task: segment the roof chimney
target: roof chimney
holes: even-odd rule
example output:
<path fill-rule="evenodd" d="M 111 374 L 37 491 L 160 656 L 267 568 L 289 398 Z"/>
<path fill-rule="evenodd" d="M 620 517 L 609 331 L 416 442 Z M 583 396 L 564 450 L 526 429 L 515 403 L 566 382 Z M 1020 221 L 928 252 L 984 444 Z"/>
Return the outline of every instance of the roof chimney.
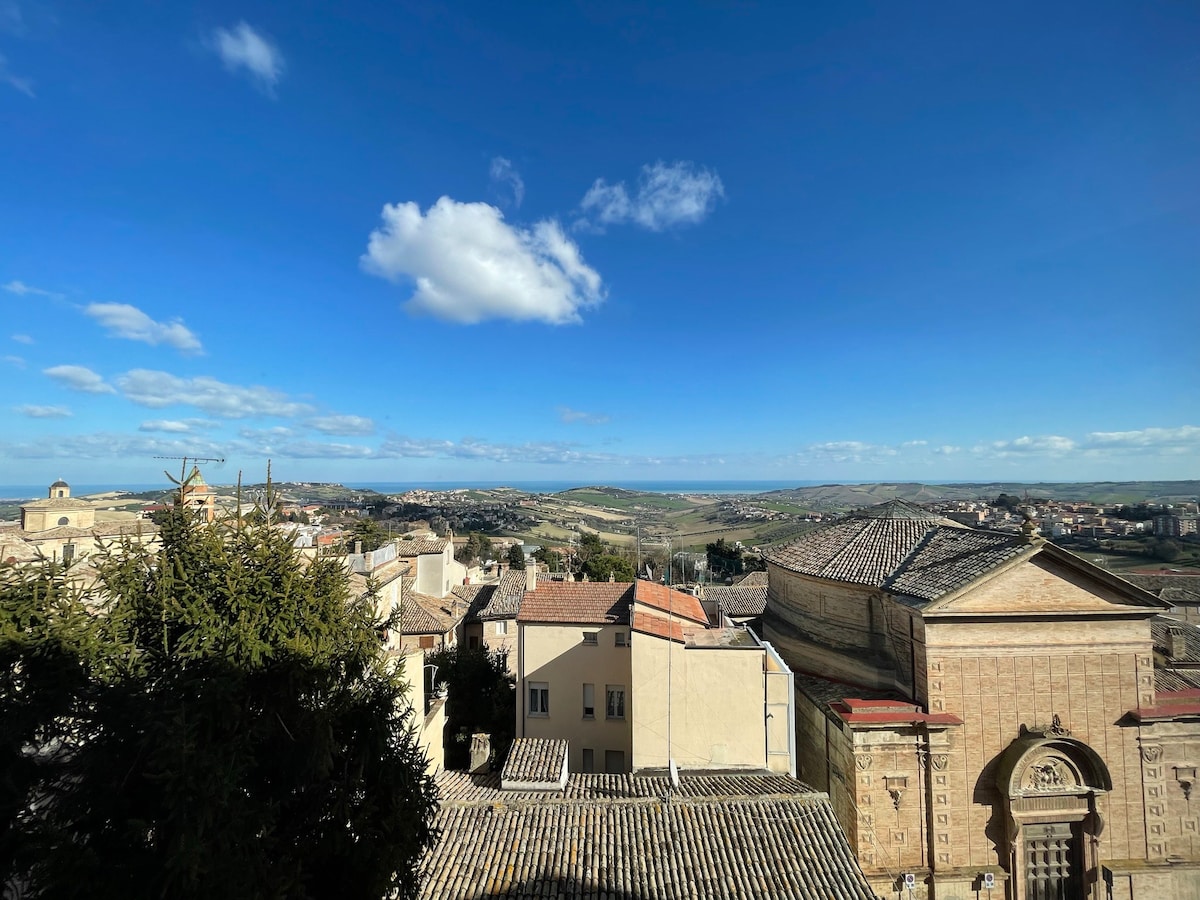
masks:
<path fill-rule="evenodd" d="M 1176 626 L 1172 626 L 1168 628 L 1167 639 L 1167 655 L 1170 659 L 1175 660 L 1181 659 L 1187 656 L 1187 649 L 1185 636 L 1183 628 Z"/>
<path fill-rule="evenodd" d="M 537 584 L 537 578 L 538 570 L 536 562 L 532 562 L 526 566 L 525 573 L 525 591 L 532 591 L 536 590 Z"/>

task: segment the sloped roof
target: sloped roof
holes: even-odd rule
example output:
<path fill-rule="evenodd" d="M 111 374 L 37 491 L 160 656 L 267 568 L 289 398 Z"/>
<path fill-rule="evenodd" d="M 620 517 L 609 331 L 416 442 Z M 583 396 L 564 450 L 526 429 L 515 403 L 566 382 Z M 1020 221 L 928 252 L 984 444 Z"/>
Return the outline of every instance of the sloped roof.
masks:
<path fill-rule="evenodd" d="M 510 570 L 502 575 L 485 606 L 479 612 L 480 619 L 486 620 L 515 617 L 520 609 L 526 585 L 526 576 L 524 570 Z"/>
<path fill-rule="evenodd" d="M 709 625 L 707 616 L 699 599 L 694 596 L 648 580 L 641 579 L 635 582 L 635 601 L 686 619 L 705 625 Z"/>
<path fill-rule="evenodd" d="M 1200 575 L 1190 574 L 1178 574 L 1148 575 L 1128 573 L 1121 573 L 1120 577 L 1136 586 L 1154 594 L 1161 599 L 1174 605 L 1200 605 Z"/>
<path fill-rule="evenodd" d="M 733 586 L 716 585 L 705 588 L 705 599 L 718 603 L 725 614 L 733 618 L 747 618 L 764 615 L 768 588 L 765 583 L 745 586 L 741 583 Z"/>
<path fill-rule="evenodd" d="M 680 776 L 680 788 L 665 801 L 671 786 L 665 777 L 618 775 L 572 775 L 563 793 L 500 791 L 494 786 L 498 780 L 448 772 L 438 778 L 441 800 L 437 823 L 440 835 L 421 863 L 423 900 L 458 900 L 503 896 L 509 898 L 573 897 L 582 900 L 773 898 L 793 900 L 875 900 L 827 798 L 792 778 L 762 775 Z"/>
<path fill-rule="evenodd" d="M 430 554 L 441 554 L 445 550 L 448 540 L 443 538 L 438 540 L 397 540 L 397 555 L 401 557 L 412 557 Z"/>
<path fill-rule="evenodd" d="M 792 572 L 837 581 L 874 586 L 927 603 L 972 582 L 1006 562 L 1034 548 L 1017 535 L 970 529 L 902 501 L 892 501 L 854 514 L 845 520 L 808 532 L 791 543 L 770 549 L 763 556 L 770 562 Z"/>
<path fill-rule="evenodd" d="M 542 785 L 557 784 L 561 787 L 561 780 L 565 771 L 569 742 L 564 739 L 534 738 L 515 738 L 501 774 L 502 785 Z"/>
<path fill-rule="evenodd" d="M 659 637 L 666 638 L 679 643 L 685 643 L 686 635 L 682 624 L 677 621 L 639 611 L 633 613 L 631 626 L 634 631 Z"/>
<path fill-rule="evenodd" d="M 400 612 L 400 627 L 403 634 L 444 634 L 452 630 L 463 617 L 464 606 L 455 611 L 452 599 L 441 599 L 418 593 L 410 589 L 415 579 L 404 576 Z"/>
<path fill-rule="evenodd" d="M 520 622 L 594 624 L 611 624 L 628 621 L 635 588 L 632 583 L 610 582 L 539 582 L 535 591 L 525 591 L 516 620 Z"/>
<path fill-rule="evenodd" d="M 476 584 L 456 585 L 451 588 L 451 593 L 462 601 L 467 610 L 465 618 L 468 622 L 478 621 L 480 611 L 490 599 L 496 585 L 492 584 Z"/>
<path fill-rule="evenodd" d="M 733 580 L 733 586 L 747 587 L 760 586 L 766 586 L 768 583 L 768 573 L 765 571 L 752 571 L 736 577 Z"/>

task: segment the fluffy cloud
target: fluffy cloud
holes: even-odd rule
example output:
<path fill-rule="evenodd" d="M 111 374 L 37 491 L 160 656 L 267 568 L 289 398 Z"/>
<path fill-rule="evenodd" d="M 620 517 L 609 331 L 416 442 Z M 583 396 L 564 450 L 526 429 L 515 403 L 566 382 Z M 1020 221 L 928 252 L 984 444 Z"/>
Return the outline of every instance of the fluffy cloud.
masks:
<path fill-rule="evenodd" d="M 667 164 L 660 161 L 642 168 L 635 193 L 631 196 L 624 182 L 609 185 L 604 179 L 597 179 L 579 204 L 584 217 L 576 225 L 598 229 L 608 225 L 631 223 L 652 231 L 660 231 L 674 227 L 699 224 L 711 213 L 717 201 L 725 196 L 723 184 L 716 172 L 686 161 Z"/>
<path fill-rule="evenodd" d="M 164 344 L 187 353 L 201 353 L 203 348 L 198 338 L 178 319 L 165 323 L 155 321 L 138 308 L 128 304 L 114 303 L 91 303 L 84 308 L 84 313 L 95 320 L 115 337 L 143 342 L 153 345 Z"/>
<path fill-rule="evenodd" d="M 67 458 L 76 459 L 149 458 L 155 456 L 193 457 L 202 456 L 224 458 L 224 447 L 211 441 L 201 440 L 191 436 L 180 439 L 103 432 L 68 436 L 57 435 L 24 442 L 0 443 L 0 452 L 12 458 L 29 459 Z"/>
<path fill-rule="evenodd" d="M 11 72 L 8 68 L 6 58 L 0 54 L 0 84 L 5 84 L 32 99 L 36 96 L 33 89 L 33 82 L 31 78 L 19 76 Z"/>
<path fill-rule="evenodd" d="M 284 393 L 262 386 L 241 386 L 224 383 L 208 376 L 181 378 L 162 371 L 135 369 L 116 379 L 119 387 L 132 402 L 151 408 L 162 408 L 174 405 L 191 405 L 216 418 L 233 419 L 260 416 L 290 417 L 309 414 L 311 406 L 290 399 Z"/>
<path fill-rule="evenodd" d="M 211 46 L 221 59 L 226 69 L 233 73 L 244 70 L 264 93 L 272 97 L 285 69 L 285 61 L 277 46 L 267 37 L 243 21 L 230 29 L 218 28 L 211 34 Z"/>
<path fill-rule="evenodd" d="M 208 430 L 220 427 L 220 423 L 209 420 L 192 418 L 181 420 L 150 420 L 142 422 L 137 429 L 142 432 L 184 433 L 189 434 L 204 430 Z"/>
<path fill-rule="evenodd" d="M 1033 455 L 1061 456 L 1077 449 L 1077 443 L 1070 438 L 1054 435 L 1044 436 L 1024 436 L 1008 441 L 996 441 L 973 448 L 973 452 L 982 455 L 1003 458 Z"/>
<path fill-rule="evenodd" d="M 416 287 L 406 306 L 410 311 L 468 325 L 490 319 L 535 320 L 557 325 L 580 322 L 580 311 L 603 301 L 600 274 L 585 264 L 576 244 L 566 237 L 557 222 L 546 219 L 527 229 L 507 224 L 500 210 L 486 203 L 461 203 L 443 196 L 424 215 L 415 202 L 385 205 L 381 226 L 370 234 L 367 252 L 359 261 L 367 272 L 395 281 L 411 279 Z"/>
<path fill-rule="evenodd" d="M 375 423 L 370 418 L 353 415 L 332 415 L 309 419 L 306 424 L 315 430 L 325 434 L 334 435 L 368 435 L 375 432 Z"/>
<path fill-rule="evenodd" d="M 574 410 L 565 406 L 559 406 L 558 413 L 561 421 L 568 424 L 579 423 L 593 425 L 604 424 L 610 421 L 610 417 L 607 415 Z"/>
<path fill-rule="evenodd" d="M 18 406 L 14 408 L 14 411 L 22 415 L 32 418 L 64 418 L 72 416 L 71 410 L 63 406 L 27 405 Z"/>
<path fill-rule="evenodd" d="M 53 299 L 61 299 L 63 295 L 55 292 L 32 286 L 18 280 L 13 280 L 3 285 L 3 290 L 18 296 L 41 296 Z M 2 63 L 2 58 L 0 58 L 0 63 Z"/>
<path fill-rule="evenodd" d="M 525 186 L 522 178 L 509 159 L 499 156 L 492 159 L 490 167 L 490 177 L 493 187 L 506 203 L 510 199 L 513 206 L 519 208 L 523 201 L 525 193 Z"/>
<path fill-rule="evenodd" d="M 108 394 L 115 393 L 115 389 L 105 381 L 100 375 L 85 367 L 76 365 L 60 365 L 43 370 L 43 373 L 61 385 L 70 389 L 82 392 L 96 394 Z"/>

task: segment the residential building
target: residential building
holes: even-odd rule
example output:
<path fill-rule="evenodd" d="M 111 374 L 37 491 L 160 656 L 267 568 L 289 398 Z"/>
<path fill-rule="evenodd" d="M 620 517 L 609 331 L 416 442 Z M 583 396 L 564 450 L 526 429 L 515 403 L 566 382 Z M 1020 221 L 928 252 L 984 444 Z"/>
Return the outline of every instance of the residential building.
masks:
<path fill-rule="evenodd" d="M 517 615 L 517 736 L 568 741 L 570 771 L 619 773 L 667 767 L 671 762 L 684 769 L 748 769 L 794 772 L 792 675 L 777 655 L 751 632 L 725 621 L 713 627 L 697 597 L 651 583 L 529 581 Z"/>
<path fill-rule="evenodd" d="M 535 589 L 537 582 L 537 570 L 533 565 L 524 570 L 510 570 L 501 575 L 495 583 L 484 585 L 464 585 L 454 588 L 454 593 L 468 604 L 465 628 L 466 639 L 469 647 L 484 647 L 490 651 L 506 653 L 508 669 L 515 674 L 517 635 L 516 617 L 525 591 Z"/>
<path fill-rule="evenodd" d="M 1033 535 L 973 530 L 902 501 L 894 501 L 850 516 L 767 552 L 769 579 L 764 634 L 795 672 L 799 777 L 828 793 L 871 884 L 883 894 L 900 891 L 900 874 L 913 876 L 912 898 L 977 897 L 986 881 L 995 881 L 995 900 L 1194 898 L 1200 881 L 1200 811 L 1190 796 L 1200 756 L 1200 695 L 1156 673 L 1156 642 L 1171 642 L 1169 627 L 1156 639 L 1154 621 L 1170 607 L 1157 597 Z M 1176 652 L 1185 651 L 1186 637 L 1176 639 Z"/>

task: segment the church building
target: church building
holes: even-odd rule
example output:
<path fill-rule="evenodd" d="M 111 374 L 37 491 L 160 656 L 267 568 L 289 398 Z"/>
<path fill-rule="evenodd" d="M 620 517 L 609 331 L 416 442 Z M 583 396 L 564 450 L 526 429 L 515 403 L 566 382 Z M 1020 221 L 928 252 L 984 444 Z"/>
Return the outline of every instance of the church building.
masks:
<path fill-rule="evenodd" d="M 914 505 L 894 500 L 813 531 L 765 553 L 769 573 L 763 632 L 796 674 L 797 777 L 828 794 L 868 878 L 882 897 L 1107 900 L 1200 898 L 1200 797 L 1191 798 L 1200 760 L 1200 691 L 1156 674 L 1156 634 L 1169 632 L 1181 653 L 1194 626 L 1164 618 L 1171 604 L 1035 536 L 970 529 Z"/>

